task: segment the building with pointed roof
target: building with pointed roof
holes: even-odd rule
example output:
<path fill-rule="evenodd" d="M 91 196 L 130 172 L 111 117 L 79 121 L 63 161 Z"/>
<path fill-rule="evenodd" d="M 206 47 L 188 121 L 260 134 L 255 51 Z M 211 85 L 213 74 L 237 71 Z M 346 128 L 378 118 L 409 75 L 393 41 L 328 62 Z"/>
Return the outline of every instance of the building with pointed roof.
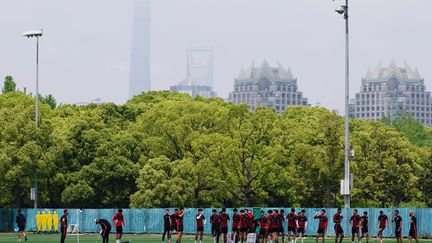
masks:
<path fill-rule="evenodd" d="M 421 122 L 426 125 L 431 125 L 431 115 L 432 109 L 431 92 L 426 91 L 424 80 L 420 75 L 417 69 L 413 69 L 405 62 L 403 67 L 399 67 L 393 60 L 388 67 L 384 67 L 380 64 L 374 68 L 367 71 L 366 76 L 362 80 L 360 92 L 355 94 L 355 98 L 350 101 L 350 116 L 370 120 L 379 120 L 384 117 L 393 117 L 403 111 L 408 113 Z"/>
<path fill-rule="evenodd" d="M 234 91 L 230 93 L 228 100 L 236 104 L 240 104 L 244 103 L 249 105 L 250 110 L 256 110 L 257 106 L 273 107 L 277 113 L 283 113 L 288 106 L 309 106 L 308 99 L 303 97 L 303 93 L 298 90 L 297 80 L 293 75 L 290 68 L 286 69 L 278 62 L 278 67 L 271 67 L 265 59 L 260 66 L 255 66 L 254 62 L 247 68 L 241 68 L 240 72 L 234 83 Z"/>

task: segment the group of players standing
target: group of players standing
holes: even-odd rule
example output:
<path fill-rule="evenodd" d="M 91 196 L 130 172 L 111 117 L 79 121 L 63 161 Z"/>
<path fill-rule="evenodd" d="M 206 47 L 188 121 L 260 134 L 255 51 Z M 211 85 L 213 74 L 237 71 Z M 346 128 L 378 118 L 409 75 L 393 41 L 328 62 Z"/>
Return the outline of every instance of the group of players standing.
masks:
<path fill-rule="evenodd" d="M 297 239 L 300 235 L 301 243 L 304 243 L 304 238 L 308 223 L 308 219 L 305 215 L 304 209 L 296 214 L 294 207 L 286 217 L 284 210 L 268 210 L 266 216 L 264 211 L 260 211 L 260 217 L 256 219 L 251 210 L 245 209 L 239 211 L 233 208 L 232 221 L 232 230 L 231 235 L 228 235 L 228 223 L 231 219 L 227 213 L 224 207 L 219 213 L 214 208 L 210 217 L 211 231 L 215 243 L 218 243 L 221 235 L 223 243 L 225 243 L 229 240 L 236 243 L 240 241 L 241 243 L 245 242 L 249 233 L 255 233 L 259 225 L 260 230 L 257 239 L 261 243 L 271 242 L 278 243 L 279 237 L 281 237 L 282 243 L 285 243 L 285 236 L 284 221 L 287 219 L 288 241 L 292 243 L 297 243 Z M 164 243 L 166 235 L 169 243 L 173 232 L 176 231 L 178 236 L 175 243 L 182 243 L 183 228 L 184 208 L 179 209 L 181 210 L 176 209 L 172 215 L 167 208 L 166 213 L 163 217 L 164 227 L 164 231 L 162 239 Z M 364 237 L 367 243 L 369 242 L 369 220 L 367 211 L 360 216 L 357 209 L 354 209 L 353 214 L 350 218 L 349 222 L 352 228 L 352 243 L 353 243 L 356 236 L 359 243 Z M 324 208 L 318 214 L 314 216 L 314 219 L 319 220 L 317 233 L 315 239 L 317 243 L 321 237 L 323 243 L 324 243 L 329 220 Z M 344 232 L 342 226 L 343 218 L 341 209 L 339 208 L 333 217 L 335 235 L 335 243 L 342 243 L 344 236 Z M 202 241 L 206 219 L 201 208 L 195 216 L 196 224 L 196 228 L 195 243 L 202 243 Z M 398 210 L 394 210 L 392 221 L 395 225 L 395 235 L 398 243 L 402 243 L 402 219 Z M 388 226 L 388 217 L 381 210 L 378 217 L 378 234 L 375 240 L 379 240 L 382 243 L 383 232 Z M 417 220 L 413 211 L 410 211 L 410 228 L 408 242 L 414 239 L 418 243 L 417 234 Z"/>

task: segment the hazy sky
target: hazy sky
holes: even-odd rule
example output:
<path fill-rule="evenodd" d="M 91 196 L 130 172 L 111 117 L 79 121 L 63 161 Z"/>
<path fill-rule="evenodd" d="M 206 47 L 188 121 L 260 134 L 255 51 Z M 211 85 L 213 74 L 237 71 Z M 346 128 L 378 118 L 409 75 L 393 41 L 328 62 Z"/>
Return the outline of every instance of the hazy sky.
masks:
<path fill-rule="evenodd" d="M 184 79 L 186 75 L 186 48 L 195 45 L 212 45 L 215 50 L 215 89 L 220 97 L 227 97 L 233 86 L 233 81 L 242 66 L 247 66 L 254 61 L 260 64 L 265 57 L 272 66 L 279 60 L 282 65 L 291 67 L 293 73 L 298 79 L 299 87 L 312 104 L 318 102 L 331 109 L 343 110 L 344 98 L 344 19 L 333 11 L 343 1 L 319 0 L 152 0 L 152 88 L 156 90 L 166 89 Z M 19 87 L 34 91 L 35 71 L 35 41 L 21 37 L 22 32 L 43 27 L 45 32 L 40 43 L 40 92 L 46 94 L 51 93 L 62 103 L 73 103 L 97 98 L 118 103 L 126 102 L 128 94 L 129 64 L 133 8 L 133 0 L 0 0 L 0 76 L 13 75 Z M 359 88 L 361 79 L 369 68 L 381 62 L 387 66 L 393 58 L 400 65 L 405 59 L 413 68 L 417 66 L 426 83 L 428 91 L 432 88 L 432 0 L 350 0 L 351 40 L 351 97 Z"/>

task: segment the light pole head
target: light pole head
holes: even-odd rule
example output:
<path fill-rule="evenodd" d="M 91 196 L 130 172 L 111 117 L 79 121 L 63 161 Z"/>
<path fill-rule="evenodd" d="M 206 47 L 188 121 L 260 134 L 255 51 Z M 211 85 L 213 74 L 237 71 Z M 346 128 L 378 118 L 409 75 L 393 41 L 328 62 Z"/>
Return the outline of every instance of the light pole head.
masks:
<path fill-rule="evenodd" d="M 43 31 L 42 29 L 40 30 L 36 30 L 28 31 L 23 33 L 23 36 L 30 38 L 35 37 L 41 37 L 43 35 Z"/>
<path fill-rule="evenodd" d="M 342 5 L 337 9 L 334 11 L 337 12 L 337 13 L 342 15 L 343 14 L 344 14 L 346 10 L 346 6 Z"/>

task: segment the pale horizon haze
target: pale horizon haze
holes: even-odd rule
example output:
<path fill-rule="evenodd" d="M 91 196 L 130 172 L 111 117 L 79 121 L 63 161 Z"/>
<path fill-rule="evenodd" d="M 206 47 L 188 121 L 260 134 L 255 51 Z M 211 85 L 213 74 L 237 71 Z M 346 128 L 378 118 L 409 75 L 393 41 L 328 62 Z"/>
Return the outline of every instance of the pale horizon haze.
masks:
<path fill-rule="evenodd" d="M 186 48 L 196 46 L 212 46 L 214 50 L 214 89 L 220 97 L 226 98 L 233 88 L 233 83 L 241 68 L 249 66 L 253 62 L 260 65 L 265 58 L 274 67 L 278 60 L 284 67 L 290 67 L 298 82 L 299 88 L 312 105 L 319 103 L 323 106 L 343 112 L 344 102 L 344 18 L 333 11 L 345 1 L 317 0 L 153 0 L 151 8 L 152 13 L 151 26 L 151 90 L 165 90 L 186 78 Z M 25 87 L 32 93 L 35 88 L 35 63 L 36 41 L 22 36 L 25 31 L 44 28 L 44 35 L 40 41 L 40 93 L 54 95 L 60 103 L 72 103 L 85 102 L 99 97 L 105 102 L 125 103 L 128 97 L 129 67 L 133 10 L 133 0 L 0 0 L 0 31 L 0 76 L 13 75 L 19 89 Z M 432 0 L 350 0 L 350 49 L 351 53 L 350 96 L 359 91 L 360 83 L 368 69 L 381 63 L 387 67 L 393 59 L 402 67 L 405 61 L 413 68 L 418 67 L 420 74 L 424 79 L 428 91 L 432 91 Z"/>

